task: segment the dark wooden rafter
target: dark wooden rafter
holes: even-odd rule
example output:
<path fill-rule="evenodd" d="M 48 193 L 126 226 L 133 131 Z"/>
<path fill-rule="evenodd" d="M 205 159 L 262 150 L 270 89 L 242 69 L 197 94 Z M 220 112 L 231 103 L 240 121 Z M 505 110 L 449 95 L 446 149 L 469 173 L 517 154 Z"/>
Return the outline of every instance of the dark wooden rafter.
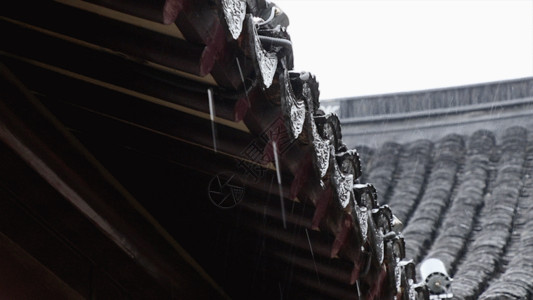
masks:
<path fill-rule="evenodd" d="M 66 199 L 86 216 L 126 254 L 137 263 L 144 267 L 146 271 L 170 289 L 177 289 L 185 293 L 189 292 L 196 297 L 202 297 L 206 299 L 226 297 L 222 290 L 194 261 L 136 202 L 105 170 L 94 161 L 91 157 L 54 118 L 13 76 L 2 64 L 2 90 L 0 138 L 10 147 Z M 83 176 L 78 171 L 83 169 Z"/>
<path fill-rule="evenodd" d="M 3 297 L 14 299 L 48 298 L 63 299 L 83 299 L 83 297 L 53 274 L 6 236 L 0 233 L 0 254 L 2 257 L 0 264 L 2 271 L 0 274 L 1 281 L 0 285 Z M 28 278 L 28 274 L 34 275 Z"/>
<path fill-rule="evenodd" d="M 111 135 L 110 131 L 106 133 L 104 129 L 110 127 L 112 132 L 115 125 L 119 123 L 139 128 L 203 147 L 207 149 L 212 149 L 212 140 L 209 120 L 185 113 L 167 106 L 157 104 L 135 97 L 92 84 L 73 80 L 68 77 L 33 68 L 28 68 L 28 72 L 24 72 L 21 77 L 26 78 L 45 105 L 49 107 L 61 120 L 71 128 L 90 133 L 106 135 Z M 217 134 L 220 140 L 219 145 L 219 151 L 235 157 L 239 157 L 239 152 L 249 144 L 253 137 L 241 130 L 221 124 L 217 124 Z M 38 79 L 41 74 L 48 75 L 52 78 L 56 78 L 65 84 L 65 88 L 59 89 L 39 83 Z M 138 114 L 133 108 L 142 110 L 146 114 Z M 106 99 L 114 99 L 111 103 Z M 131 108 L 125 111 L 123 107 Z M 18 72 L 25 69 L 18 68 Z M 185 129 L 192 126 L 194 129 Z"/>
<path fill-rule="evenodd" d="M 132 150 L 157 159 L 205 174 L 214 175 L 221 172 L 238 170 L 237 176 L 251 188 L 267 193 L 269 187 L 273 170 L 265 167 L 256 161 L 248 160 L 235 150 L 239 146 L 245 150 L 249 136 L 244 135 L 239 138 L 239 131 L 228 131 L 220 133 L 219 138 L 226 140 L 232 136 L 234 143 L 220 143 L 218 152 L 214 152 L 211 148 L 211 141 L 209 136 L 199 135 L 192 135 L 197 142 L 191 142 L 191 136 L 185 136 L 175 133 L 155 130 L 153 127 L 145 126 L 99 114 L 78 107 L 50 102 L 45 99 L 44 102 L 68 127 L 72 129 L 77 138 L 93 146 L 90 151 L 98 153 L 106 151 L 106 147 L 96 148 L 99 143 Z M 244 167 L 259 167 L 266 174 L 256 180 L 249 179 Z M 289 183 L 283 183 L 283 190 L 287 195 L 290 189 Z M 208 124 L 194 127 L 208 129 Z M 283 173 L 283 177 L 290 180 L 290 174 Z"/>
<path fill-rule="evenodd" d="M 421 293 L 422 288 L 414 285 L 414 264 L 404 261 L 403 236 L 396 230 L 394 217 L 388 207 L 379 204 L 375 190 L 371 185 L 357 184 L 362 170 L 358 154 L 343 144 L 340 123 L 336 115 L 326 115 L 320 110 L 318 83 L 313 74 L 292 72 L 292 45 L 287 31 L 288 17 L 272 3 L 260 0 L 181 1 L 173 0 L 148 2 L 89 0 L 89 2 L 164 24 L 176 23 L 185 40 L 122 22 L 58 2 L 38 2 L 30 13 L 20 4 L 7 7 L 0 20 L 2 27 L 9 28 L 8 43 L 0 47 L 0 57 L 40 100 L 38 101 L 3 68 L 6 97 L 2 109 L 2 139 L 69 201 L 76 206 L 154 278 L 170 289 L 198 289 L 205 298 L 226 296 L 221 290 L 166 233 L 162 231 L 133 199 L 91 160 L 60 124 L 51 121 L 45 110 L 49 109 L 81 140 L 95 147 L 90 150 L 105 152 L 97 140 L 201 172 L 212 174 L 232 168 L 241 161 L 265 168 L 269 176 L 248 184 L 255 193 L 264 192 L 292 200 L 315 208 L 303 218 L 284 212 L 291 204 L 280 202 L 265 204 L 264 197 L 257 196 L 255 202 L 243 205 L 250 228 L 279 243 L 302 251 L 316 241 L 317 276 L 325 275 L 324 285 L 317 285 L 308 260 L 277 254 L 278 261 L 289 261 L 298 267 L 294 278 L 300 285 L 332 298 L 372 299 L 397 297 L 406 300 L 414 289 Z M 214 90 L 216 113 L 216 127 L 219 151 L 214 153 L 207 88 Z M 202 76 L 211 73 L 219 86 L 182 79 L 183 72 Z M 281 195 L 268 187 L 278 162 L 281 176 Z M 336 277 L 326 265 L 332 258 L 341 258 L 344 271 Z M 259 138 L 261 142 L 258 157 L 248 157 L 244 150 Z M 252 219 L 262 204 L 270 225 L 259 224 Z M 45 76 L 66 88 L 41 83 L 38 78 Z M 97 67 L 78 57 L 90 58 L 99 63 Z M 58 48 L 68 50 L 72 57 L 54 51 Z M 298 237 L 288 232 L 281 223 L 298 232 Z M 24 105 L 36 118 L 21 113 Z M 13 95 L 23 101 L 8 103 Z M 51 18 L 42 11 L 57 14 L 58 18 Z M 34 51 L 35 45 L 42 45 L 40 51 Z M 83 177 L 75 171 L 85 169 Z"/>
<path fill-rule="evenodd" d="M 66 40 L 92 47 L 113 52 L 118 55 L 125 55 L 134 60 L 142 60 L 201 76 L 209 75 L 216 57 L 203 45 L 193 43 L 170 36 L 108 18 L 54 1 L 34 1 L 32 10 L 25 9 L 27 4 L 18 3 L 2 4 L 3 21 L 15 23 L 20 26 L 33 29 Z M 89 28 L 86 24 L 93 24 Z M 49 18 L 52 14 L 55 18 Z"/>
<path fill-rule="evenodd" d="M 36 86 L 29 86 L 37 91 L 44 88 L 52 88 L 51 84 L 45 84 L 38 79 L 48 71 L 48 76 L 64 77 L 63 81 L 72 81 L 75 85 L 77 81 L 88 82 L 124 93 L 123 89 L 127 89 L 127 93 L 142 96 L 149 96 L 163 105 L 177 105 L 203 113 L 204 115 L 209 113 L 208 96 L 207 91 L 210 87 L 213 91 L 216 106 L 215 113 L 217 117 L 231 121 L 238 121 L 242 120 L 249 106 L 239 107 L 241 101 L 246 100 L 246 91 L 232 91 L 192 80 L 142 64 L 137 63 L 126 58 L 117 58 L 114 54 L 103 51 L 98 51 L 24 27 L 4 20 L 0 20 L 3 27 L 7 29 L 6 41 L 0 49 L 5 59 L 28 66 L 21 66 L 21 73 L 17 76 L 22 76 Z M 107 68 L 103 70 L 100 64 L 105 64 Z M 20 35 L 27 38 L 20 39 Z M 66 51 L 70 55 L 63 55 Z M 56 49 L 62 49 L 61 53 Z M 28 71 L 23 74 L 24 69 Z"/>
<path fill-rule="evenodd" d="M 5 144 L 0 143 L 0 158 L 3 171 L 0 175 L 1 212 L 0 227 L 3 233 L 46 268 L 85 298 L 98 297 L 103 294 L 115 295 L 118 300 L 128 295 L 157 295 L 162 297 L 169 292 L 163 288 L 140 267 L 135 265 L 131 259 L 112 241 L 78 210 L 68 202 L 36 172 Z M 118 266 L 129 271 L 120 273 Z M 49 298 L 43 294 L 40 298 Z"/>
<path fill-rule="evenodd" d="M 144 1 L 120 0 L 121 1 L 101 0 L 83 0 L 85 1 L 106 7 L 129 14 L 164 24 L 170 24 L 174 23 L 177 17 L 187 3 L 183 0 L 166 0 Z"/>

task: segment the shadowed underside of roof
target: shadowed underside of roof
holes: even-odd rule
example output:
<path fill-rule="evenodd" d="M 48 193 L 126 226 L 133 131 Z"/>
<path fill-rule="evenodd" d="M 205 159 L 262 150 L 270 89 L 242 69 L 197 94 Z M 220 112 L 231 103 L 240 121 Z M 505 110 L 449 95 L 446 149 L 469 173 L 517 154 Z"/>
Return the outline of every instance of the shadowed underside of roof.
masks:
<path fill-rule="evenodd" d="M 434 141 L 420 140 L 409 142 L 385 142 L 379 149 L 360 145 L 365 180 L 374 184 L 385 198 L 380 201 L 389 204 L 404 224 L 403 232 L 406 242 L 406 258 L 414 260 L 417 264 L 426 258 L 438 258 L 443 261 L 449 274 L 454 278 L 451 288 L 456 299 L 529 299 L 533 294 L 533 131 L 529 128 L 513 126 L 501 129 L 498 133 L 486 130 L 479 130 L 470 135 L 450 134 Z"/>
<path fill-rule="evenodd" d="M 373 185 L 356 182 L 361 174 L 358 153 L 343 142 L 339 118 L 320 110 L 318 80 L 308 72 L 293 72 L 292 44 L 287 30 L 288 18 L 273 2 L 262 0 L 157 0 L 153 1 L 59 0 L 0 3 L 0 25 L 5 33 L 0 48 L 0 195 L 0 240 L 0 250 L 26 263 L 31 276 L 38 272 L 47 276 L 39 284 L 53 283 L 58 287 L 26 290 L 30 276 L 0 268 L 0 276 L 19 275 L 14 281 L 0 280 L 2 296 L 53 297 L 48 293 L 58 292 L 78 298 L 220 299 L 424 299 L 428 297 L 426 286 L 416 283 L 414 263 L 404 260 L 405 244 L 390 207 L 379 203 Z M 413 157 L 428 159 L 431 145 L 408 148 L 413 154 L 397 164 L 401 167 L 411 163 Z M 404 195 L 416 202 L 416 187 L 402 191 L 384 190 L 387 198 Z M 406 217 L 413 212 L 391 201 Z"/>

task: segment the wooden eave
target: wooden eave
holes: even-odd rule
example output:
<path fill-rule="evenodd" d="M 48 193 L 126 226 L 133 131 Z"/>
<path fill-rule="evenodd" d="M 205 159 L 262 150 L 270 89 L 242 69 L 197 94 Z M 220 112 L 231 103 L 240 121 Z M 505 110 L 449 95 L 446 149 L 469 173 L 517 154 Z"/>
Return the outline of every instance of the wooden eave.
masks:
<path fill-rule="evenodd" d="M 151 1 L 63 0 L 46 2 L 31 1 L 32 10 L 19 3 L 1 3 L 0 25 L 8 32 L 0 49 L 2 76 L 0 131 L 2 158 L 17 176 L 4 172 L 1 191 L 9 202 L 29 209 L 13 211 L 15 215 L 28 220 L 58 242 L 52 247 L 26 245 L 13 230 L 8 237 L 53 273 L 84 298 L 114 294 L 127 298 L 258 298 L 269 299 L 281 296 L 312 299 L 407 297 L 413 274 L 394 277 L 403 255 L 392 250 L 394 243 L 404 242 L 399 234 L 393 241 L 384 241 L 381 233 L 393 233 L 387 207 L 365 201 L 356 198 L 353 190 L 342 190 L 361 174 L 357 152 L 345 148 L 337 117 L 324 115 L 318 108 L 318 81 L 308 73 L 289 72 L 292 67 L 292 48 L 287 32 L 274 30 L 266 51 L 257 30 L 256 18 L 276 11 L 272 3 L 264 1 L 205 1 L 157 0 Z M 207 201 L 206 184 L 214 175 L 236 171 L 247 186 L 246 202 L 230 210 L 222 210 Z M 41 247 L 50 253 L 66 245 L 77 259 L 69 267 L 61 268 L 39 255 Z M 363 238 L 354 209 L 365 209 L 372 227 Z M 262 169 L 262 175 L 254 181 L 237 171 L 243 162 Z M 224 16 L 224 5 L 245 5 L 245 16 Z M 64 270 L 75 273 L 79 265 L 79 275 L 88 270 L 89 283 L 69 276 Z M 259 140 L 259 159 L 250 157 L 245 150 Z M 244 27 L 237 38 L 229 31 L 232 21 Z M 279 152 L 279 162 L 275 162 L 275 148 L 288 140 L 291 146 Z M 288 25 L 283 12 L 275 23 Z M 43 206 L 43 199 L 53 199 L 49 207 Z M 215 112 L 212 116 L 209 101 L 214 102 Z M 268 72 L 273 58 L 277 65 Z"/>

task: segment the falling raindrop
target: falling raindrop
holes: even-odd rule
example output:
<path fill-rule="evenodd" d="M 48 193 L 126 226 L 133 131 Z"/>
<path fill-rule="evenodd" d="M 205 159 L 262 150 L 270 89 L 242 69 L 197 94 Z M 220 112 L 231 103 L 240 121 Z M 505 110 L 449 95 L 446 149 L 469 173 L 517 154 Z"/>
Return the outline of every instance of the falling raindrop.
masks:
<path fill-rule="evenodd" d="M 235 57 L 240 76 L 241 80 L 243 84 L 244 92 L 245 90 L 246 99 L 248 99 L 248 93 L 245 82 L 241 66 L 240 67 L 240 63 L 237 57 Z"/>
<path fill-rule="evenodd" d="M 213 95 L 213 90 L 210 88 L 207 90 L 208 92 L 209 109 L 210 113 L 211 127 L 213 143 L 213 146 L 214 152 L 217 152 L 217 146 L 216 131 L 214 119 L 215 117 L 215 111 Z"/>
<path fill-rule="evenodd" d="M 360 287 L 359 280 L 356 280 L 356 284 L 358 296 L 359 300 L 360 299 L 362 295 L 360 289 Z"/>
<path fill-rule="evenodd" d="M 281 182 L 281 177 L 279 163 L 277 148 L 277 144 L 274 140 L 272 143 L 273 148 L 275 165 L 276 169 L 277 178 L 279 191 L 281 206 L 281 211 L 283 223 L 283 226 L 286 230 L 286 219 L 285 214 L 284 199 Z"/>
<path fill-rule="evenodd" d="M 317 277 L 317 279 L 319 283 L 320 286 L 321 284 L 317 267 L 315 259 L 314 254 L 311 243 L 307 228 L 305 228 L 305 230 L 309 246 L 311 254 L 313 261 L 314 266 Z"/>

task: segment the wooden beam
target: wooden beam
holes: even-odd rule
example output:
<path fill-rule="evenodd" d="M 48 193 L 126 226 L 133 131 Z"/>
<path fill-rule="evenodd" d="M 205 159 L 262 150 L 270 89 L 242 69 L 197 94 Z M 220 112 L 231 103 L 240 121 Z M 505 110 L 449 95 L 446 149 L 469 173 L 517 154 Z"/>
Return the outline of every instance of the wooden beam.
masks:
<path fill-rule="evenodd" d="M 134 60 L 151 62 L 203 77 L 211 72 L 215 59 L 212 50 L 207 48 L 203 45 L 191 43 L 181 39 L 133 25 L 104 17 L 98 14 L 82 10 L 63 4 L 51 1 L 34 1 L 31 10 L 26 9 L 28 4 L 20 4 L 0 5 L 4 15 L 0 17 L 5 21 L 75 43 L 128 56 Z"/>
<path fill-rule="evenodd" d="M 124 0 L 86 0 L 87 2 L 91 2 L 111 9 L 142 18 L 169 25 L 173 23 L 180 12 L 183 8 L 185 0 L 156 0 L 146 1 Z M 65 3 L 81 6 L 84 1 L 70 0 L 64 0 Z M 97 11 L 101 12 L 101 8 Z M 86 6 L 82 6 L 86 9 Z"/>
<path fill-rule="evenodd" d="M 162 284 L 188 298 L 205 299 L 228 298 L 224 292 L 194 260 L 137 202 L 85 149 L 24 87 L 5 66 L 0 65 L 0 139 L 11 148 L 65 198 L 89 219 L 131 258 Z"/>
<path fill-rule="evenodd" d="M 56 276 L 16 244 L 0 232 L 0 297 L 6 299 L 85 299 Z"/>

